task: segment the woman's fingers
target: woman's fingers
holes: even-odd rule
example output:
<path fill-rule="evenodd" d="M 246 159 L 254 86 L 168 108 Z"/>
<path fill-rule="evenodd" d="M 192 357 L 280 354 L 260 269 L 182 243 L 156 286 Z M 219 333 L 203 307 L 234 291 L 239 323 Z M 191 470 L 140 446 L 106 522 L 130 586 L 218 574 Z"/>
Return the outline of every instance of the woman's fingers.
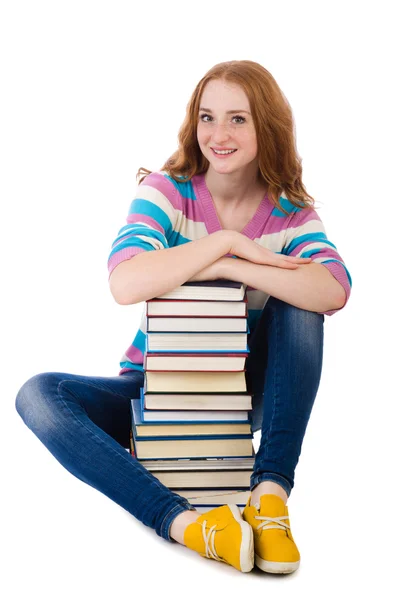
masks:
<path fill-rule="evenodd" d="M 231 241 L 229 252 L 231 254 L 248 261 L 260 264 L 269 265 L 285 268 L 294 269 L 303 264 L 307 264 L 311 262 L 311 258 L 301 258 L 277 253 L 261 246 L 240 233 L 236 232 L 232 232 Z"/>
<path fill-rule="evenodd" d="M 311 258 L 306 258 L 287 256 L 283 256 L 284 261 L 285 260 L 288 260 L 289 262 L 300 263 L 306 263 L 311 262 Z"/>
<path fill-rule="evenodd" d="M 310 258 L 306 258 L 292 257 L 283 255 L 279 255 L 275 254 L 276 258 L 273 263 L 273 265 L 283 268 L 295 269 L 302 264 L 307 264 L 312 262 Z"/>

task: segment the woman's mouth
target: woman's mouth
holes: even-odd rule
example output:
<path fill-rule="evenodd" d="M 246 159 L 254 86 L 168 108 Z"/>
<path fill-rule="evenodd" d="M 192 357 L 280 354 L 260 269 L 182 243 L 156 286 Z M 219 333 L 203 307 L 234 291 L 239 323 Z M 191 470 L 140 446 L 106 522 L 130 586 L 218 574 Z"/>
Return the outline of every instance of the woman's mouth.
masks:
<path fill-rule="evenodd" d="M 215 156 L 223 158 L 227 157 L 233 154 L 237 151 L 237 149 L 233 149 L 219 150 L 212 148 L 211 149 L 211 150 Z"/>

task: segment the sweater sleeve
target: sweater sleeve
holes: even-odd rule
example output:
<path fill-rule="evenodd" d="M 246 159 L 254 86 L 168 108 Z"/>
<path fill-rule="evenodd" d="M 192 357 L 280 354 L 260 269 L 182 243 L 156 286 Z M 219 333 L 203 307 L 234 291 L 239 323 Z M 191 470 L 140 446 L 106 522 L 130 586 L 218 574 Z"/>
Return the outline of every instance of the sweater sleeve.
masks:
<path fill-rule="evenodd" d="M 142 252 L 163 249 L 170 247 L 169 241 L 177 219 L 177 210 L 180 201 L 178 191 L 169 178 L 162 173 L 150 173 L 138 187 L 135 196 L 130 205 L 125 225 L 119 230 L 118 234 L 111 247 L 111 251 L 108 258 L 108 273 L 109 277 L 116 266 L 123 261 L 128 260 Z"/>
<path fill-rule="evenodd" d="M 336 247 L 327 237 L 324 226 L 319 216 L 315 210 L 310 208 L 304 209 L 295 209 L 287 227 L 285 241 L 282 253 L 287 255 L 305 258 L 309 257 L 315 262 L 324 265 L 343 287 L 346 293 L 346 299 L 344 305 L 338 309 L 319 313 L 330 316 L 342 309 L 346 304 L 351 293 L 352 281 L 350 274 Z"/>

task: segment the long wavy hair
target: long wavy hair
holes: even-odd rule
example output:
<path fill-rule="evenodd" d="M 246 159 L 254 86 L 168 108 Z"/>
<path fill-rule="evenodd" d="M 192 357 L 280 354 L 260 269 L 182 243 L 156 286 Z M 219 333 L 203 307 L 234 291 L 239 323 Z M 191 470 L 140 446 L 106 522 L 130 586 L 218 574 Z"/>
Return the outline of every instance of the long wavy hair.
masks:
<path fill-rule="evenodd" d="M 282 192 L 295 207 L 314 207 L 315 199 L 308 194 L 302 181 L 302 159 L 298 154 L 296 146 L 295 127 L 291 106 L 273 77 L 264 67 L 254 61 L 243 60 L 220 63 L 211 68 L 198 83 L 187 105 L 186 115 L 178 134 L 178 149 L 172 154 L 161 168 L 173 178 L 177 179 L 183 177 L 184 181 L 189 181 L 194 175 L 206 172 L 210 164 L 201 152 L 197 139 L 197 131 L 200 101 L 205 85 L 212 80 L 223 80 L 240 86 L 248 97 L 257 137 L 259 172 L 268 189 L 268 198 L 283 213 L 288 214 L 280 205 L 279 198 Z M 140 184 L 151 171 L 141 167 L 136 174 Z"/>

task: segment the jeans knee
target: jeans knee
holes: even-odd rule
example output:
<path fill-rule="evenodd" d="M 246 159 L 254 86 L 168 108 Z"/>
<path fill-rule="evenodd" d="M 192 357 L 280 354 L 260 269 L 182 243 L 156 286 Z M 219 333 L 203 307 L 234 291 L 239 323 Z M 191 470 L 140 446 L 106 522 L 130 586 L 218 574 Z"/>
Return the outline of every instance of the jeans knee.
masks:
<path fill-rule="evenodd" d="M 310 330 L 318 328 L 321 329 L 324 322 L 324 314 L 303 309 L 278 299 L 272 297 L 271 304 L 273 310 L 278 312 L 289 324 L 297 328 L 310 329 Z"/>
<path fill-rule="evenodd" d="M 315 312 L 300 308 L 296 306 L 281 300 L 274 297 L 271 297 L 269 300 L 273 308 L 293 316 L 293 318 L 305 321 L 322 322 L 324 321 L 324 314 Z"/>
<path fill-rule="evenodd" d="M 29 428 L 36 433 L 39 431 L 47 430 L 51 422 L 51 405 L 50 400 L 46 395 L 45 391 L 50 389 L 49 383 L 55 382 L 55 374 L 49 373 L 42 373 L 33 376 L 24 383 L 16 395 L 15 406 L 18 413 Z"/>
<path fill-rule="evenodd" d="M 323 331 L 324 318 L 323 314 L 300 308 L 275 298 L 272 298 L 271 310 L 277 315 L 277 323 L 288 332 L 289 344 L 302 350 L 305 348 L 307 352 L 312 352 L 317 353 L 323 344 L 324 329 Z"/>

